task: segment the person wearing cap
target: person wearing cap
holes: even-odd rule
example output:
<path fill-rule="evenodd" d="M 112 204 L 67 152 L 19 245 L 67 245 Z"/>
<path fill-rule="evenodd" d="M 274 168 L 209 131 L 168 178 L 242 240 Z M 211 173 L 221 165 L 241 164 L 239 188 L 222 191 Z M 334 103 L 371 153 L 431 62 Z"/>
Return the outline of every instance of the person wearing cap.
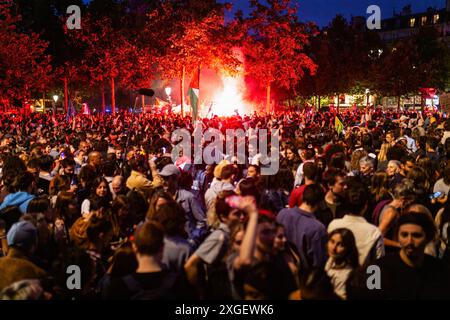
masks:
<path fill-rule="evenodd" d="M 193 247 L 197 247 L 199 243 L 203 238 L 203 236 L 206 232 L 206 218 L 205 211 L 199 200 L 195 198 L 194 194 L 186 190 L 179 188 L 178 179 L 181 173 L 179 169 L 173 164 L 168 164 L 158 173 L 162 180 L 162 186 L 165 192 L 167 192 L 173 197 L 175 201 L 179 203 L 185 211 L 187 220 L 186 225 L 186 231 L 189 236 L 188 240 Z"/>
<path fill-rule="evenodd" d="M 37 246 L 38 236 L 37 228 L 30 222 L 26 221 L 21 221 L 14 224 L 7 233 L 7 243 L 9 248 L 7 256 L 0 258 L 0 291 L 18 281 L 28 279 L 43 279 L 47 276 L 46 272 L 32 262 L 31 259 L 33 253 Z"/>
<path fill-rule="evenodd" d="M 425 253 L 425 249 L 428 243 L 434 239 L 436 232 L 436 227 L 431 217 L 424 213 L 412 211 L 408 211 L 401 216 L 398 220 L 396 232 L 401 249 L 397 252 L 389 254 L 375 262 L 374 265 L 378 266 L 380 271 L 380 288 L 377 290 L 367 290 L 366 294 L 368 298 L 388 300 L 417 300 L 440 299 L 450 299 L 450 273 L 447 266 L 444 265 L 442 261 Z M 364 284 L 368 283 L 368 278 L 371 274 L 366 274 L 366 279 L 362 279 Z M 361 274 L 366 271 L 361 270 Z"/>
<path fill-rule="evenodd" d="M 214 174 L 215 178 L 210 187 L 205 194 L 205 198 L 206 208 L 209 209 L 213 205 L 214 201 L 219 193 L 223 191 L 230 191 L 235 189 L 233 182 L 235 178 L 235 170 L 232 164 L 227 164 L 223 165 L 219 164 L 214 170 Z M 216 168 L 219 167 L 219 169 Z"/>

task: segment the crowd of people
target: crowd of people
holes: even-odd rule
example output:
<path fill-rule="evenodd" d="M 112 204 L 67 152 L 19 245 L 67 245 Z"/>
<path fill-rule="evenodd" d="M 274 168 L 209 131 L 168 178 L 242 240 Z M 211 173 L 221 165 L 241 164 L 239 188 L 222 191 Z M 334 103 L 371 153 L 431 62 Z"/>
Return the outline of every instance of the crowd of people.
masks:
<path fill-rule="evenodd" d="M 178 142 L 171 133 L 180 128 L 195 131 L 190 117 L 124 113 L 113 115 L 77 115 L 70 119 L 50 114 L 0 114 L 0 300 L 92 300 L 96 299 L 149 300 L 201 299 L 258 300 L 450 299 L 450 121 L 440 112 L 393 112 L 376 109 L 367 111 L 346 110 L 338 115 L 343 128 L 337 128 L 335 114 L 310 110 L 269 115 L 254 114 L 241 116 L 207 118 L 199 120 L 203 129 L 244 129 L 248 135 L 245 140 L 247 149 L 249 137 L 260 129 L 279 129 L 280 170 L 274 175 L 261 175 L 261 154 L 245 158 L 245 163 L 238 163 L 235 155 L 221 154 L 221 162 L 213 164 L 196 164 L 185 156 L 173 164 L 171 153 Z M 79 278 L 72 278 L 74 265 L 81 273 Z"/>

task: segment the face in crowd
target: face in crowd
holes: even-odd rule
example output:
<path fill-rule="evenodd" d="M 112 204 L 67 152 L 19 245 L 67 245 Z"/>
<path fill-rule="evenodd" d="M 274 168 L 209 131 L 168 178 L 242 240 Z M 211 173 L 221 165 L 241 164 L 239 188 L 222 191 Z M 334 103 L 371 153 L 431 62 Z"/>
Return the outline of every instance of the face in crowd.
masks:
<path fill-rule="evenodd" d="M 362 175 L 370 175 L 373 171 L 373 167 L 369 164 L 365 163 L 361 163 L 363 164 L 360 164 L 360 171 Z"/>
<path fill-rule="evenodd" d="M 105 182 L 101 182 L 97 188 L 96 189 L 96 194 L 100 197 L 105 197 L 107 194 L 107 190 L 108 186 Z"/>
<path fill-rule="evenodd" d="M 391 177 L 394 176 L 399 170 L 400 169 L 397 164 L 393 163 L 394 162 L 389 162 L 387 168 L 386 167 L 386 172 L 390 178 Z"/>
<path fill-rule="evenodd" d="M 393 144 L 394 140 L 394 137 L 392 133 L 387 133 L 386 136 L 386 142 L 390 144 Z"/>
<path fill-rule="evenodd" d="M 336 233 L 332 235 L 328 241 L 327 246 L 328 256 L 335 260 L 339 260 L 343 257 L 345 256 L 346 249 L 344 244 L 343 242 L 342 235 L 338 233 Z"/>
<path fill-rule="evenodd" d="M 334 184 L 333 185 L 329 185 L 330 189 L 330 191 L 334 194 L 341 196 L 345 196 L 344 195 L 346 188 L 346 184 L 345 177 L 343 176 L 336 176 L 336 179 Z"/>

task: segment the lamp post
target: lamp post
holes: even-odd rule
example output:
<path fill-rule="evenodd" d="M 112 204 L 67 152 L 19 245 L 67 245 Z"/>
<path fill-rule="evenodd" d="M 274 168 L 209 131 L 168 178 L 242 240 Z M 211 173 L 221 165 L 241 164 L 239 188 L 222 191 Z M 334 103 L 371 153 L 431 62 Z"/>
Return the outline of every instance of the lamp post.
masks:
<path fill-rule="evenodd" d="M 53 105 L 53 113 L 56 114 L 56 104 L 59 98 L 59 96 L 57 95 L 53 95 L 54 104 Z"/>
<path fill-rule="evenodd" d="M 166 95 L 168 96 L 168 100 L 169 104 L 168 112 L 170 115 L 172 111 L 171 98 L 171 94 L 172 90 L 171 87 L 166 87 L 165 90 Z"/>
<path fill-rule="evenodd" d="M 367 89 L 365 91 L 367 99 L 366 105 L 366 109 L 369 105 L 370 91 L 371 90 Z"/>

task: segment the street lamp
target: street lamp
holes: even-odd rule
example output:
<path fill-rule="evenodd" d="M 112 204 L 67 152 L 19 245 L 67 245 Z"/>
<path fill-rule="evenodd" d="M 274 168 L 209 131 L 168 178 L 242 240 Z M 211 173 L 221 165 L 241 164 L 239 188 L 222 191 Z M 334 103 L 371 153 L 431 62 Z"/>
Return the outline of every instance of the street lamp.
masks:
<path fill-rule="evenodd" d="M 53 108 L 53 114 L 56 114 L 56 104 L 59 98 L 59 96 L 57 95 L 53 95 L 53 101 L 54 99 Z"/>
<path fill-rule="evenodd" d="M 367 101 L 366 105 L 368 108 L 369 105 L 370 91 L 371 90 L 367 89 L 365 91 L 367 97 Z"/>
<path fill-rule="evenodd" d="M 166 95 L 168 96 L 168 100 L 169 104 L 168 113 L 170 114 L 172 110 L 171 99 L 171 94 L 172 90 L 171 87 L 166 87 L 165 90 Z"/>

